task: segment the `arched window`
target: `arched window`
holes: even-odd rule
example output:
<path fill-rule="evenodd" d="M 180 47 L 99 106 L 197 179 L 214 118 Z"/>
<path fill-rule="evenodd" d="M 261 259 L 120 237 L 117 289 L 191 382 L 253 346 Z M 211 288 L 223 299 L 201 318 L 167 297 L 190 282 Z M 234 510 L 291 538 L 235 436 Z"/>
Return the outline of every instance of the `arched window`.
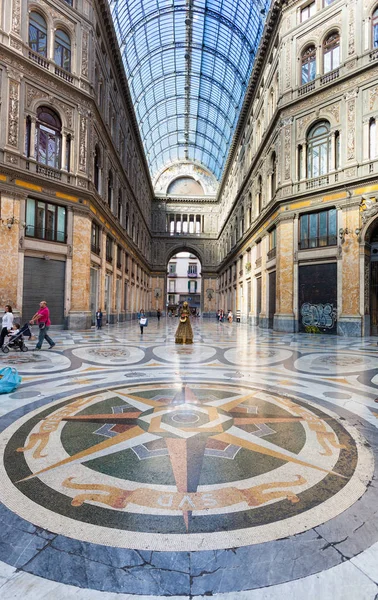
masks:
<path fill-rule="evenodd" d="M 99 147 L 96 144 L 95 148 L 94 161 L 94 184 L 96 189 L 100 194 L 101 180 L 101 155 Z"/>
<path fill-rule="evenodd" d="M 31 11 L 29 17 L 29 47 L 34 51 L 45 57 L 47 56 L 47 26 L 45 20 L 39 12 Z"/>
<path fill-rule="evenodd" d="M 372 45 L 374 48 L 378 47 L 378 8 L 376 8 L 373 13 L 372 18 Z"/>
<path fill-rule="evenodd" d="M 62 30 L 58 29 L 55 34 L 55 40 L 54 59 L 56 64 L 67 71 L 71 71 L 71 42 L 69 36 Z"/>
<path fill-rule="evenodd" d="M 339 131 L 336 131 L 335 134 L 335 168 L 336 170 L 340 169 L 340 135 Z"/>
<path fill-rule="evenodd" d="M 314 80 L 316 76 L 316 49 L 314 45 L 307 48 L 302 54 L 301 59 L 301 84 L 303 85 L 310 82 Z"/>
<path fill-rule="evenodd" d="M 40 107 L 37 112 L 36 131 L 36 156 L 37 162 L 53 168 L 59 169 L 61 162 L 61 129 L 62 127 L 60 117 L 54 111 L 47 107 Z"/>
<path fill-rule="evenodd" d="M 125 229 L 128 234 L 129 232 L 129 205 L 127 202 L 125 212 Z"/>
<path fill-rule="evenodd" d="M 259 215 L 262 209 L 262 179 L 261 174 L 258 179 L 257 192 L 257 203 L 258 215 Z"/>
<path fill-rule="evenodd" d="M 324 66 L 323 70 L 325 74 L 339 67 L 340 63 L 340 36 L 338 32 L 333 32 L 326 38 L 323 44 L 323 64 Z"/>
<path fill-rule="evenodd" d="M 329 172 L 330 135 L 328 122 L 324 121 L 317 124 L 309 131 L 307 138 L 307 178 L 315 178 L 323 175 Z"/>
<path fill-rule="evenodd" d="M 121 222 L 122 214 L 122 193 L 120 189 L 119 191 L 118 197 L 117 212 L 117 217 L 119 221 L 120 222 Z"/>
<path fill-rule="evenodd" d="M 25 153 L 26 157 L 30 157 L 31 147 L 31 118 L 29 114 L 26 118 L 25 129 Z"/>
<path fill-rule="evenodd" d="M 273 152 L 271 158 L 271 170 L 272 168 L 271 175 L 271 198 L 275 197 L 276 189 L 276 156 L 275 152 Z"/>
<path fill-rule="evenodd" d="M 109 170 L 108 175 L 108 182 L 107 199 L 109 207 L 112 208 L 113 194 L 113 174 L 111 170 Z"/>
<path fill-rule="evenodd" d="M 369 122 L 369 159 L 373 159 L 376 158 L 377 153 L 376 152 L 376 121 L 373 117 Z"/>
<path fill-rule="evenodd" d="M 245 223 L 244 216 L 244 211 L 242 208 L 240 215 L 240 236 L 241 238 L 244 234 Z"/>

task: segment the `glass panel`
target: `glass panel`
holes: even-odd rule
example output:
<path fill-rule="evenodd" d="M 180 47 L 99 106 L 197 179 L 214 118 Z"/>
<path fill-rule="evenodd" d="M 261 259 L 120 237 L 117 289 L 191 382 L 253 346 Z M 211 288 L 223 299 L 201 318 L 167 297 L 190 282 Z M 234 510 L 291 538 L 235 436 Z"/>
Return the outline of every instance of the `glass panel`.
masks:
<path fill-rule="evenodd" d="M 319 214 L 319 246 L 326 246 L 328 241 L 327 238 L 327 212 L 325 211 L 320 213 Z"/>
<path fill-rule="evenodd" d="M 50 240 L 54 240 L 55 238 L 55 209 L 56 209 L 55 205 L 48 204 L 47 206 L 46 219 L 46 239 Z"/>
<path fill-rule="evenodd" d="M 337 242 L 337 213 L 336 209 L 332 209 L 328 211 L 328 231 L 329 245 L 335 245 Z"/>
<path fill-rule="evenodd" d="M 57 212 L 58 212 L 57 225 L 57 238 L 56 236 L 57 241 L 61 242 L 65 242 L 66 214 L 66 209 L 63 207 L 59 206 Z M 98 227 L 97 229 L 95 225 L 95 229 L 96 233 L 98 233 Z M 96 238 L 96 244 L 95 242 L 96 247 L 98 246 L 98 242 Z"/>
<path fill-rule="evenodd" d="M 318 215 L 316 214 L 312 214 L 310 215 L 309 216 L 309 247 L 312 248 L 317 246 L 317 238 L 318 230 L 317 232 L 318 222 Z"/>
<path fill-rule="evenodd" d="M 369 130 L 369 158 L 372 159 L 376 157 L 376 124 L 375 120 L 370 121 Z"/>
<path fill-rule="evenodd" d="M 303 249 L 308 248 L 308 240 L 309 236 L 308 227 L 308 217 L 307 215 L 300 218 L 300 247 Z"/>
<path fill-rule="evenodd" d="M 37 205 L 36 221 L 35 236 L 41 239 L 45 239 L 45 203 L 43 202 L 38 202 Z"/>
<path fill-rule="evenodd" d="M 186 43 L 187 29 L 185 3 L 164 0 L 108 0 L 122 54 L 123 60 L 139 122 L 143 122 L 143 138 L 153 176 L 164 165 L 179 159 L 199 160 L 220 178 L 241 107 L 243 97 L 253 66 L 271 0 L 262 0 L 258 4 L 247 0 L 192 0 L 191 11 L 195 25 L 192 29 L 190 85 L 187 92 L 185 79 L 187 59 L 187 47 Z M 185 120 L 181 117 L 185 112 L 187 104 L 185 98 L 190 93 L 189 127 L 190 135 L 188 144 L 184 135 Z M 199 115 L 207 120 L 199 121 Z"/>
<path fill-rule="evenodd" d="M 27 199 L 26 212 L 26 227 L 25 232 L 27 236 L 32 236 L 32 238 L 35 234 L 35 200 L 29 198 Z"/>

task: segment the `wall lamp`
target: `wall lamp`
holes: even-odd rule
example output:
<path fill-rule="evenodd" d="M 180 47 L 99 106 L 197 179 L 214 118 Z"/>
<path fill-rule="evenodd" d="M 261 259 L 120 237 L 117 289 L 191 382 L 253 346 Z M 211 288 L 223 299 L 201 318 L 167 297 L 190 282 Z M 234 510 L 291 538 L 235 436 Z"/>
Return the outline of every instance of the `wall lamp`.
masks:
<path fill-rule="evenodd" d="M 347 228 L 340 228 L 339 231 L 339 237 L 341 241 L 342 245 L 343 244 L 345 240 L 345 236 L 348 235 L 352 234 L 354 233 L 358 239 L 361 231 L 361 229 L 360 228 L 356 228 L 354 232 L 351 229 Z"/>
<path fill-rule="evenodd" d="M 22 227 L 25 227 L 27 223 L 21 222 L 15 217 L 13 216 L 11 217 L 6 218 L 8 219 L 1 219 L 1 223 L 5 225 L 8 229 L 9 230 L 11 230 L 13 225 L 17 224 L 21 224 Z"/>

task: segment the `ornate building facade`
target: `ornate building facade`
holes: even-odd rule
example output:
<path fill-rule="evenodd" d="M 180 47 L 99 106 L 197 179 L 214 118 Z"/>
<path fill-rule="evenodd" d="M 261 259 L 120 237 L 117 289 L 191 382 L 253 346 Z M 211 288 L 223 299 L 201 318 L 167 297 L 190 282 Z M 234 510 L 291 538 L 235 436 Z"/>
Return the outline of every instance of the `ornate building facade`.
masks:
<path fill-rule="evenodd" d="M 202 261 L 202 315 L 214 315 L 219 307 L 241 310 L 242 321 L 278 331 L 318 331 L 358 336 L 378 333 L 377 285 L 378 223 L 378 3 L 365 0 L 329 0 L 273 2 L 270 11 L 221 181 L 201 165 L 185 160 L 163 169 L 151 180 L 107 0 L 0 0 L 0 161 L 1 219 L 0 244 L 3 272 L 0 302 L 13 304 L 26 321 L 43 295 L 54 311 L 54 321 L 70 327 L 90 327 L 96 307 L 101 306 L 110 323 L 133 317 L 140 307 L 164 310 L 168 260 L 180 251 L 191 252 Z"/>

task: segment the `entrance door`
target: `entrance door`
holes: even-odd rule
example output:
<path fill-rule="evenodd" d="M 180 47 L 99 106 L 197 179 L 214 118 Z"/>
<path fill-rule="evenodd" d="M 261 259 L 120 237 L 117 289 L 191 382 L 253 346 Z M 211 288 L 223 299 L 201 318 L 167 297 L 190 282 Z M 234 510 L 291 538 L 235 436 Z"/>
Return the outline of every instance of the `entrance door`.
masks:
<path fill-rule="evenodd" d="M 25 322 L 29 320 L 39 308 L 39 303 L 45 299 L 49 308 L 51 321 L 53 325 L 64 325 L 64 319 L 65 276 L 65 261 L 49 260 L 41 258 L 25 256 L 24 264 L 23 301 L 22 317 L 22 321 Z"/>
<path fill-rule="evenodd" d="M 276 271 L 269 273 L 269 312 L 268 317 L 269 321 L 268 326 L 269 328 L 273 328 L 274 315 L 276 310 Z"/>
<path fill-rule="evenodd" d="M 371 265 L 371 275 L 370 296 L 370 300 L 371 322 L 371 335 L 378 335 L 378 261 L 372 260 Z"/>
<path fill-rule="evenodd" d="M 91 320 L 91 324 L 94 325 L 95 323 L 95 314 L 98 307 L 98 270 L 91 267 L 90 274 L 90 300 Z"/>
<path fill-rule="evenodd" d="M 259 325 L 259 320 L 261 311 L 262 299 L 261 281 L 261 277 L 256 278 L 256 325 Z"/>

